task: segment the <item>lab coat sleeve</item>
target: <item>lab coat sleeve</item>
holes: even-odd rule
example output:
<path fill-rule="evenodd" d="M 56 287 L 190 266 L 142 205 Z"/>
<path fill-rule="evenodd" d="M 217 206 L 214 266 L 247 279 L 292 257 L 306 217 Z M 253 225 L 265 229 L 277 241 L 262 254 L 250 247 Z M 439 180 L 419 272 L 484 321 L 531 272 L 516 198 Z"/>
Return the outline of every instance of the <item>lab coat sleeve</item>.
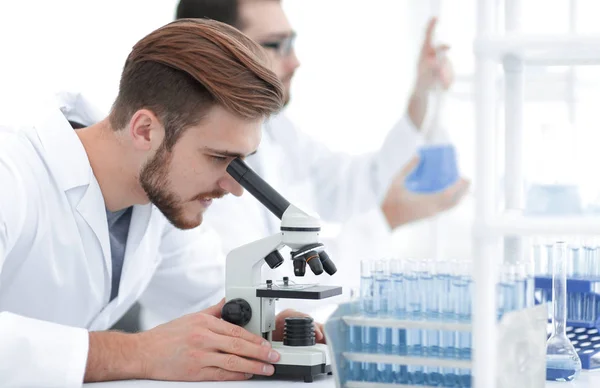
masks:
<path fill-rule="evenodd" d="M 175 228 L 169 224 L 165 229 L 160 248 L 161 261 L 147 288 L 139 300 L 142 307 L 149 310 L 158 322 L 170 321 L 183 315 L 204 309 L 217 303 L 224 297 L 225 267 L 224 255 L 221 250 L 219 238 L 213 230 L 203 224 L 195 229 L 183 231 Z"/>
<path fill-rule="evenodd" d="M 6 311 L 0 311 L 0 380 L 2 387 L 80 387 L 83 381 L 87 359 L 89 341 L 88 332 L 84 329 L 70 327 L 20 316 Z M 26 186 L 22 172 L 6 155 L 0 146 L 0 179 L 2 190 L 0 190 L 0 271 L 9 253 L 27 224 L 35 225 L 35 212 L 31 211 L 38 203 L 31 190 L 25 190 Z M 7 147 L 12 139 L 0 127 L 0 143 Z"/>
<path fill-rule="evenodd" d="M 290 155 L 296 161 L 296 174 L 312 181 L 317 211 L 323 219 L 332 222 L 344 222 L 354 215 L 371 210 L 381 203 L 394 177 L 411 158 L 416 155 L 418 147 L 423 143 L 423 137 L 407 117 L 397 122 L 387 135 L 383 144 L 378 151 L 354 156 L 344 153 L 334 152 L 295 128 L 284 116 L 280 115 L 270 123 L 274 139 L 279 143 L 287 143 Z M 365 136 L 368 128 L 362 133 L 355 136 Z"/>

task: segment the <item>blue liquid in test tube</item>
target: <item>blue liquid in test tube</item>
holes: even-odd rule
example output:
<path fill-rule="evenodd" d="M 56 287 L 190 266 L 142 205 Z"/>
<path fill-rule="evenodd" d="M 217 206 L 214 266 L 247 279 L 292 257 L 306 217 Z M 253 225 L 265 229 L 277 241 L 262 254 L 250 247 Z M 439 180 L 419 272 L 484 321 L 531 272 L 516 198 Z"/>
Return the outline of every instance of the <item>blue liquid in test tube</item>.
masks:
<path fill-rule="evenodd" d="M 352 352 L 358 353 L 362 351 L 362 328 L 357 325 L 348 325 L 348 337 L 349 351 Z M 359 362 L 347 361 L 347 370 L 348 380 L 353 381 L 361 381 L 362 377 L 362 363 Z M 358 290 L 359 300 L 359 304 L 353 304 L 353 308 L 352 315 L 360 315 L 362 311 L 362 295 L 360 289 Z M 356 295 L 356 290 L 352 289 L 354 295 Z"/>
<path fill-rule="evenodd" d="M 452 281 L 453 262 L 440 262 L 437 275 L 439 301 L 438 306 L 440 318 L 443 322 L 456 322 L 457 318 L 454 307 L 454 299 Z M 440 339 L 440 358 L 452 359 L 457 358 L 456 337 L 457 332 L 446 330 L 439 331 Z M 446 387 L 453 387 L 458 386 L 458 378 L 454 368 L 447 368 L 441 368 L 442 379 L 441 386 Z"/>
<path fill-rule="evenodd" d="M 365 260 L 361 262 L 361 312 L 364 316 L 371 317 L 375 317 L 374 283 L 375 261 Z M 361 336 L 362 342 L 361 351 L 364 353 L 376 353 L 377 347 L 377 329 L 363 325 L 361 328 Z M 375 378 L 377 370 L 375 364 L 361 362 L 361 366 L 360 381 L 370 381 Z"/>
<path fill-rule="evenodd" d="M 435 263 L 432 259 L 421 262 L 421 267 L 419 273 L 419 279 L 420 283 L 419 287 L 421 294 L 421 319 L 424 321 L 438 320 L 439 316 L 438 307 L 438 290 Z M 439 357 L 439 330 L 421 330 L 422 354 L 426 357 Z M 439 367 L 427 366 L 424 370 L 425 381 L 427 385 L 437 386 L 441 381 Z"/>
<path fill-rule="evenodd" d="M 466 263 L 459 263 L 457 272 L 452 280 L 453 292 L 455 299 L 455 313 L 459 322 L 469 323 L 471 320 L 471 300 L 471 287 L 472 281 L 470 276 L 469 265 Z M 470 360 L 472 344 L 471 339 L 471 332 L 467 331 L 458 331 L 457 336 L 458 359 Z M 471 378 L 471 373 L 470 369 L 457 369 L 457 374 L 459 378 L 461 386 L 470 386 Z"/>
<path fill-rule="evenodd" d="M 511 264 L 501 264 L 501 274 L 500 281 L 498 285 L 498 321 L 505 314 L 516 309 L 519 298 L 516 280 L 515 266 Z"/>
<path fill-rule="evenodd" d="M 404 296 L 405 292 L 404 275 L 404 262 L 401 260 L 391 260 L 390 269 L 392 282 L 393 306 L 393 315 L 395 319 L 400 320 L 406 319 L 406 302 Z M 392 354 L 404 356 L 407 354 L 406 329 L 393 329 L 392 334 Z M 407 366 L 395 364 L 392 367 L 394 378 L 394 383 L 399 384 L 409 384 Z"/>
<path fill-rule="evenodd" d="M 381 318 L 389 318 L 392 312 L 391 301 L 391 279 L 388 260 L 380 260 L 376 262 L 374 301 L 375 299 L 375 310 Z M 377 329 L 377 353 L 382 354 L 392 354 L 392 328 L 381 327 Z M 377 363 L 377 381 L 384 383 L 393 383 L 393 377 L 392 368 L 391 364 Z"/>
<path fill-rule="evenodd" d="M 406 316 L 408 320 L 419 320 L 421 317 L 421 295 L 419 285 L 418 266 L 418 262 L 409 260 L 406 264 L 404 275 Z M 406 329 L 406 339 L 408 356 L 422 357 L 421 334 L 421 330 L 417 329 Z M 409 380 L 409 384 L 416 385 L 422 385 L 424 381 L 423 368 L 420 366 L 409 365 L 407 368 Z"/>

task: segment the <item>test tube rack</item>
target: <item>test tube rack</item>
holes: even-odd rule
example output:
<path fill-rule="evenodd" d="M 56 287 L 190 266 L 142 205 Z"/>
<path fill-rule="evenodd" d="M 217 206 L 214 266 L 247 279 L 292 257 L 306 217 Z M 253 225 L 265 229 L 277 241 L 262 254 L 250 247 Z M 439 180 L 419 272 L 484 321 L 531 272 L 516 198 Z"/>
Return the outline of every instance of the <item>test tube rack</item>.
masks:
<path fill-rule="evenodd" d="M 458 353 L 446 354 L 442 350 L 434 358 L 425 351 L 418 355 L 401 349 L 392 350 L 373 347 L 357 346 L 351 339 L 352 331 L 358 328 L 376 331 L 386 330 L 391 332 L 395 331 L 401 337 L 411 330 L 450 332 L 471 334 L 472 326 L 470 322 L 384 318 L 361 315 L 359 303 L 352 302 L 340 305 L 325 324 L 325 331 L 332 360 L 332 369 L 334 373 L 337 388 L 404 388 L 428 386 L 436 386 L 462 388 L 472 386 L 472 363 L 470 355 L 462 358 Z M 547 311 L 546 304 L 506 313 L 498 323 L 498 375 L 497 388 L 513 388 L 516 381 L 520 381 L 520 386 L 531 388 L 543 388 L 545 384 L 545 366 Z M 423 373 L 417 376 L 409 371 L 416 368 Z M 527 368 L 523 368 L 523 363 L 527 363 Z"/>
<path fill-rule="evenodd" d="M 581 359 L 582 369 L 600 369 L 600 278 L 567 278 L 567 336 L 571 341 Z M 536 303 L 543 304 L 552 301 L 552 278 L 544 276 L 535 276 L 535 283 Z"/>

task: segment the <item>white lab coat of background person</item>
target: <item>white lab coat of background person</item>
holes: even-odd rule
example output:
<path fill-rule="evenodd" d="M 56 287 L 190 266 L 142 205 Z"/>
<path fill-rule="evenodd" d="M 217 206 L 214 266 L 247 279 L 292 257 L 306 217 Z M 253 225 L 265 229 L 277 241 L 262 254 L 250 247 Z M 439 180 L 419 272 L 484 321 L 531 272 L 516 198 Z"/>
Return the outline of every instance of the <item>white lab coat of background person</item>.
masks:
<path fill-rule="evenodd" d="M 224 267 L 216 236 L 202 226 L 186 232 L 175 229 L 153 205 L 135 206 L 131 221 L 118 297 L 109 303 L 111 287 L 111 264 L 109 238 L 104 199 L 81 142 L 57 106 L 47 106 L 39 110 L 31 108 L 20 127 L 0 126 L 0 275 L 0 385 L 4 387 L 18 386 L 37 387 L 80 387 L 83 381 L 88 351 L 89 332 L 109 329 L 140 297 L 142 305 L 156 309 L 166 316 L 176 316 L 208 307 L 223 297 Z M 90 117 L 80 113 L 69 118 L 85 122 Z M 76 98 L 69 106 L 80 107 L 81 101 Z M 69 116 L 69 108 L 63 105 L 64 113 Z"/>
<path fill-rule="evenodd" d="M 381 148 L 376 152 L 353 156 L 348 154 L 333 152 L 298 129 L 282 112 L 266 122 L 261 143 L 256 154 L 247 158 L 247 163 L 272 186 L 289 201 L 304 210 L 318 213 L 323 223 L 322 240 L 329 255 L 339 270 L 333 277 L 326 274 L 315 276 L 307 265 L 305 277 L 295 277 L 289 254 L 284 255 L 285 262 L 275 270 L 263 265 L 263 281 L 270 279 L 280 282 L 285 275 L 297 283 L 322 283 L 344 286 L 347 296 L 349 290 L 359 284 L 361 259 L 383 258 L 392 254 L 391 230 L 380 206 L 394 177 L 416 153 L 418 148 L 423 142 L 423 137 L 407 116 L 399 121 L 389 132 Z M 278 232 L 281 222 L 250 194 L 246 192 L 241 196 L 236 198 L 229 196 L 214 202 L 205 215 L 205 222 L 215 229 L 220 236 L 224 252 Z M 277 307 L 298 309 L 306 312 L 341 300 L 337 297 L 330 300 L 314 301 L 279 299 Z M 354 136 L 369 136 L 367 130 L 359 134 L 347 134 Z M 147 314 L 143 314 L 143 325 L 149 324 Z"/>

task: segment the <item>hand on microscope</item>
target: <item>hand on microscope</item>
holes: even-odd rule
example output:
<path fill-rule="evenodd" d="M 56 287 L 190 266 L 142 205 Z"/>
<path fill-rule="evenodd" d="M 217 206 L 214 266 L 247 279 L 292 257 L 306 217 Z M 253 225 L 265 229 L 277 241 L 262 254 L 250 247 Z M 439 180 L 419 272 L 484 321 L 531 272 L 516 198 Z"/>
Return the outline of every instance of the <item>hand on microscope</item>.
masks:
<path fill-rule="evenodd" d="M 441 212 L 451 209 L 458 204 L 463 197 L 467 194 L 470 184 L 468 180 L 461 178 L 454 184 L 441 192 L 429 194 L 417 194 L 409 191 L 405 186 L 406 177 L 419 165 L 419 158 L 414 156 L 394 179 L 387 192 L 381 207 L 390 227 L 394 229 L 399 226 L 430 217 Z"/>
<path fill-rule="evenodd" d="M 279 361 L 280 355 L 271 348 L 271 344 L 259 336 L 255 335 L 240 327 L 221 320 L 221 310 L 225 302 L 224 298 L 220 303 L 198 313 L 190 314 L 145 332 L 137 334 L 145 379 L 180 381 L 205 381 L 246 380 L 255 375 L 271 376 L 274 372 L 273 363 Z"/>
<path fill-rule="evenodd" d="M 273 340 L 276 341 L 283 341 L 284 330 L 285 324 L 285 319 L 289 317 L 310 317 L 309 315 L 292 309 L 286 309 L 277 315 L 276 320 L 276 329 L 272 332 Z M 324 328 L 322 323 L 314 322 L 315 334 L 315 339 L 317 343 L 325 343 Z"/>

